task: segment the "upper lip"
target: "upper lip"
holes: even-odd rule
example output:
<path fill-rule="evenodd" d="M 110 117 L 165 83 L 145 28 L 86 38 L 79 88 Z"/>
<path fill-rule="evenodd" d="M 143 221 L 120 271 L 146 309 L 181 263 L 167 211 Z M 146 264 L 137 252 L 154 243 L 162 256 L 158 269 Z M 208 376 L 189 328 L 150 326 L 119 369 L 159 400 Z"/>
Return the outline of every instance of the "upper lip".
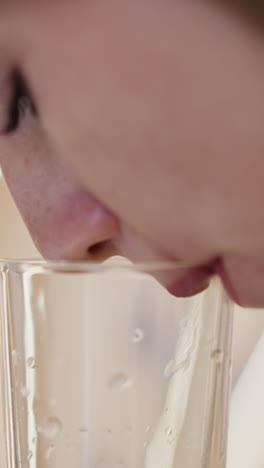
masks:
<path fill-rule="evenodd" d="M 209 286 L 210 279 L 215 272 L 214 261 L 210 264 L 196 267 L 189 270 L 180 278 L 169 284 L 167 290 L 172 294 L 178 297 L 188 297 L 197 294 L 201 292 Z"/>

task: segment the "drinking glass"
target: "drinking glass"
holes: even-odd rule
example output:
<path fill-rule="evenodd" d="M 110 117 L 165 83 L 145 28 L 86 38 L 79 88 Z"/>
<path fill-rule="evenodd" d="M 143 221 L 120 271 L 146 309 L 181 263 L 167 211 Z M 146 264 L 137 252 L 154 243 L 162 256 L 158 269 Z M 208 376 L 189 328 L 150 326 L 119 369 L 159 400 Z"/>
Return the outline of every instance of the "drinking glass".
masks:
<path fill-rule="evenodd" d="M 227 421 L 230 381 L 232 306 L 217 278 L 213 278 L 207 290 L 191 298 L 175 298 L 156 280 L 170 274 L 178 268 L 177 264 L 134 265 L 125 260 L 118 259 L 99 264 L 33 261 L 1 261 L 1 268 L 1 345 L 0 352 L 1 374 L 0 424 L 1 468 L 224 468 L 226 460 Z"/>

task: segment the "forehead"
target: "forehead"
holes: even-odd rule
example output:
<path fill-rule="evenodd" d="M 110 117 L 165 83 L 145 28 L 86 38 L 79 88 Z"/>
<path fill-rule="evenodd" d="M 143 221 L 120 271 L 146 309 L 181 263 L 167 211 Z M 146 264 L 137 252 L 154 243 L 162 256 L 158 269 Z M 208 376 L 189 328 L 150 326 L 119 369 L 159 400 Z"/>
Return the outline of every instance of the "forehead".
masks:
<path fill-rule="evenodd" d="M 73 5 L 77 7 L 88 2 L 81 0 L 0 0 L 0 61 L 6 55 L 11 58 L 16 54 L 21 55 L 19 51 L 24 48 L 23 40 L 31 31 L 31 26 L 35 23 L 36 26 L 44 23 L 47 28 L 55 10 L 58 18 L 60 12 L 67 9 L 69 6 L 72 10 Z M 22 40 L 20 44 L 20 39 Z"/>
<path fill-rule="evenodd" d="M 18 15 L 27 15 L 33 13 L 37 13 L 52 7 L 58 7 L 62 8 L 68 5 L 73 4 L 88 3 L 82 0 L 0 0 L 0 21 L 6 17 L 11 18 Z"/>

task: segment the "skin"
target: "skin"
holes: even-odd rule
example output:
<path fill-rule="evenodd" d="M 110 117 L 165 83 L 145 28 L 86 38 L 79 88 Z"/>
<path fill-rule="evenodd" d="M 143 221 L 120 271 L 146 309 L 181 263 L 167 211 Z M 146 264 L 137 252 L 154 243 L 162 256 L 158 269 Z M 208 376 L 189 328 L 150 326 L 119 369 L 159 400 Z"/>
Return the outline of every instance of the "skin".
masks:
<path fill-rule="evenodd" d="M 100 260 L 114 254 L 123 254 L 136 261 L 178 261 L 191 262 L 195 268 L 180 269 L 169 281 L 179 281 L 191 271 L 200 274 L 200 266 L 219 273 L 230 295 L 243 306 L 264 307 L 264 183 L 264 92 L 263 35 L 254 25 L 218 2 L 191 0 L 164 1 L 160 0 L 64 1 L 40 2 L 15 2 L 0 2 L 0 125 L 4 125 L 11 89 L 10 72 L 16 65 L 22 70 L 38 108 L 39 118 L 35 119 L 28 111 L 16 134 L 0 136 L 0 163 L 7 182 L 35 242 L 44 257 L 51 259 Z M 182 295 L 192 294 L 207 282 L 202 273 L 199 281 L 193 277 L 181 284 Z"/>

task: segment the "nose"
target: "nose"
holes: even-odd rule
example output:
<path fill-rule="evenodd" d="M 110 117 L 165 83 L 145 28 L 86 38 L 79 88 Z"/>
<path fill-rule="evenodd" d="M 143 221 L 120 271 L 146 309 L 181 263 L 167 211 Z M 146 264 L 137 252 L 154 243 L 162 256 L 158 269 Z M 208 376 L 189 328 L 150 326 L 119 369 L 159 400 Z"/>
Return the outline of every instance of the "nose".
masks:
<path fill-rule="evenodd" d="M 91 261 L 102 261 L 113 255 L 120 255 L 120 250 L 118 246 L 120 233 L 118 219 L 112 213 L 90 194 L 85 190 L 78 190 L 67 194 L 48 207 L 45 214 L 47 214 L 39 224 L 37 231 L 35 223 L 35 240 L 38 247 L 45 258 L 56 260 Z"/>
<path fill-rule="evenodd" d="M 120 255 L 120 226 L 119 219 L 85 187 L 81 183 L 70 168 L 61 163 L 59 156 L 53 150 L 49 141 L 48 142 L 40 132 L 33 130 L 31 138 L 23 138 L 23 144 L 18 140 L 23 150 L 20 158 L 16 158 L 15 164 L 9 165 L 10 157 L 1 158 L 1 165 L 8 185 L 33 240 L 43 257 L 50 260 L 101 261 L 113 255 Z"/>

